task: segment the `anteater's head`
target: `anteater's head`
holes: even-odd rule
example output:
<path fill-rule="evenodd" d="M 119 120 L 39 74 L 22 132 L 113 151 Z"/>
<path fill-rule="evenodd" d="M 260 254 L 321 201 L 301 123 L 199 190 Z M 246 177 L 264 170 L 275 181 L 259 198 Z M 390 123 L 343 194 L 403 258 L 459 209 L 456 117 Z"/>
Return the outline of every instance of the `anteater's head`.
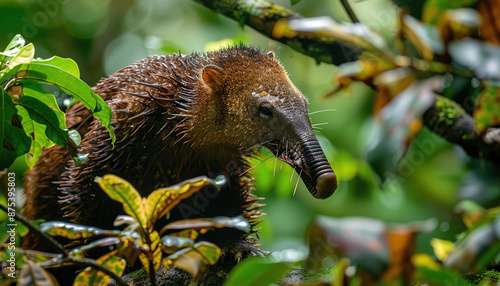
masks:
<path fill-rule="evenodd" d="M 239 46 L 208 54 L 199 68 L 197 88 L 201 97 L 198 104 L 192 130 L 197 142 L 202 142 L 207 150 L 236 150 L 244 153 L 254 148 L 262 146 L 267 148 L 281 160 L 293 167 L 300 176 L 312 195 L 317 198 L 327 198 L 337 189 L 337 179 L 313 132 L 307 109 L 307 100 L 288 78 L 287 73 L 271 53 L 265 54 L 254 48 Z"/>

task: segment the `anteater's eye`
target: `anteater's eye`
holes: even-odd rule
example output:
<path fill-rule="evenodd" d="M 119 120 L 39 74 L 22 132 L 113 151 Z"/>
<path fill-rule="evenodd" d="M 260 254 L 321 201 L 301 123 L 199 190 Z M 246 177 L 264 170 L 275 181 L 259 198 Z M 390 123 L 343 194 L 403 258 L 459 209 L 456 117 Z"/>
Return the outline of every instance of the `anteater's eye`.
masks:
<path fill-rule="evenodd" d="M 271 104 L 267 103 L 262 103 L 259 107 L 259 111 L 260 117 L 265 118 L 263 119 L 267 119 L 271 117 L 272 117 L 272 108 Z"/>

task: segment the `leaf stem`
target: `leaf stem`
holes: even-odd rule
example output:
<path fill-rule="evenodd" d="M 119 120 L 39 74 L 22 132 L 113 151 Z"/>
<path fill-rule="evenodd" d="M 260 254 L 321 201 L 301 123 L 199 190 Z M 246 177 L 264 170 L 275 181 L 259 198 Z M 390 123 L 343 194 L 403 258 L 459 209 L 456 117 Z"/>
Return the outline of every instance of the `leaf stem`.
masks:
<path fill-rule="evenodd" d="M 360 22 L 351 6 L 350 5 L 348 1 L 349 0 L 340 0 L 340 1 L 344 8 L 345 12 L 346 12 L 353 23 L 358 23 Z"/>

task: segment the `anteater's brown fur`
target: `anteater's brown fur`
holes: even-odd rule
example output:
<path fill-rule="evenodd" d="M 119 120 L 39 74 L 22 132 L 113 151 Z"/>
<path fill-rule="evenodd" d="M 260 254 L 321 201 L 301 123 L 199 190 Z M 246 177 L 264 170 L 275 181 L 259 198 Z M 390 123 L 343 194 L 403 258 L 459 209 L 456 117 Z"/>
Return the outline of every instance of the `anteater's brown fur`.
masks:
<path fill-rule="evenodd" d="M 271 54 L 265 54 L 252 47 L 238 46 L 207 54 L 153 56 L 133 64 L 102 80 L 93 90 L 107 102 L 113 112 L 112 122 L 117 138 L 114 149 L 107 131 L 80 102 L 66 110 L 67 126 L 80 132 L 82 140 L 77 153 L 88 154 L 88 162 L 78 167 L 67 151 L 58 145 L 45 150 L 33 169 L 27 174 L 25 188 L 27 199 L 24 215 L 29 219 L 64 220 L 111 229 L 112 222 L 122 211 L 121 206 L 108 198 L 94 181 L 96 176 L 115 174 L 129 181 L 145 196 L 157 188 L 169 186 L 200 175 L 212 177 L 223 174 L 228 178 L 228 183 L 217 196 L 209 192 L 172 211 L 171 220 L 200 217 L 235 216 L 242 214 L 255 226 L 260 216 L 258 200 L 252 193 L 251 176 L 245 172 L 248 168 L 245 157 L 252 154 L 254 147 L 265 146 L 273 150 L 292 166 L 301 168 L 299 157 L 301 150 L 297 140 L 287 133 L 280 135 L 287 143 L 278 143 L 270 137 L 275 130 L 292 128 L 294 124 L 307 129 L 307 136 L 299 134 L 300 139 L 313 137 L 306 109 L 306 99 L 291 83 L 282 67 Z M 289 114 L 280 122 L 269 121 L 267 112 L 256 107 L 263 100 Z M 220 236 L 207 238 L 223 245 L 247 238 L 245 234 L 232 232 Z M 39 248 L 37 237 L 29 236 L 23 246 Z M 323 156 L 318 143 L 311 154 Z M 303 117 L 299 124 L 289 123 L 296 117 Z M 301 176 L 310 175 L 312 183 L 314 176 L 305 169 Z M 317 172 L 331 172 L 331 168 L 329 165 Z M 274 124 L 273 130 L 265 124 Z M 323 185 L 330 181 L 323 180 Z"/>

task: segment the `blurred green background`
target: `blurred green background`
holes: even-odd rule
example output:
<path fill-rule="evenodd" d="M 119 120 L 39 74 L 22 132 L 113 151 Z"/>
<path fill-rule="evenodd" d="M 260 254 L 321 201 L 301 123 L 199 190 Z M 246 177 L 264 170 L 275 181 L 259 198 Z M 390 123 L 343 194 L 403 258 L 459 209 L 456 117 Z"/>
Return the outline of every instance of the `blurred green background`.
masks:
<path fill-rule="evenodd" d="M 22 34 L 27 41 L 35 44 L 37 57 L 46 58 L 55 55 L 72 58 L 79 64 L 83 80 L 92 86 L 100 79 L 133 62 L 152 54 L 187 53 L 212 50 L 232 42 L 241 42 L 276 52 L 295 85 L 309 98 L 312 123 L 318 125 L 317 135 L 339 179 L 339 188 L 333 196 L 326 200 L 315 200 L 300 181 L 293 196 L 298 177 L 289 166 L 271 158 L 256 167 L 252 172 L 255 176 L 256 194 L 265 197 L 267 218 L 261 225 L 260 241 L 263 249 L 273 251 L 289 248 L 300 248 L 305 244 L 304 235 L 308 224 L 315 215 L 320 214 L 338 217 L 359 216 L 378 218 L 393 224 L 434 218 L 437 222 L 435 232 L 419 236 L 417 251 L 431 252 L 429 237 L 436 237 L 451 240 L 465 228 L 453 209 L 461 195 L 491 203 L 498 202 L 498 179 L 490 176 L 494 183 L 489 185 L 488 198 L 483 195 L 486 186 L 476 179 L 490 169 L 485 162 L 472 161 L 459 149 L 426 130 L 421 132 L 400 164 L 397 173 L 390 175 L 391 179 L 382 184 L 364 159 L 371 142 L 374 119 L 372 115 L 373 90 L 363 85 L 353 85 L 350 90 L 327 100 L 322 96 L 334 88 L 333 77 L 337 68 L 331 65 L 321 64 L 247 28 L 241 29 L 236 22 L 219 15 L 192 1 L 178 0 L 128 0 L 118 1 L 102 0 L 68 1 L 62 0 L 0 1 L 0 47 L 5 47 L 15 34 Z M 362 22 L 388 37 L 396 23 L 393 6 L 389 0 L 357 1 L 353 7 Z M 273 1 L 307 16 L 330 16 L 338 20 L 348 20 L 338 1 L 301 1 L 291 8 L 288 1 Z M 25 168 L 24 158 L 20 158 L 12 168 L 20 181 Z M 270 151 L 262 150 L 263 159 L 271 156 Z M 262 159 L 253 159 L 252 165 L 258 164 Z M 330 109 L 334 111 L 314 112 Z"/>

